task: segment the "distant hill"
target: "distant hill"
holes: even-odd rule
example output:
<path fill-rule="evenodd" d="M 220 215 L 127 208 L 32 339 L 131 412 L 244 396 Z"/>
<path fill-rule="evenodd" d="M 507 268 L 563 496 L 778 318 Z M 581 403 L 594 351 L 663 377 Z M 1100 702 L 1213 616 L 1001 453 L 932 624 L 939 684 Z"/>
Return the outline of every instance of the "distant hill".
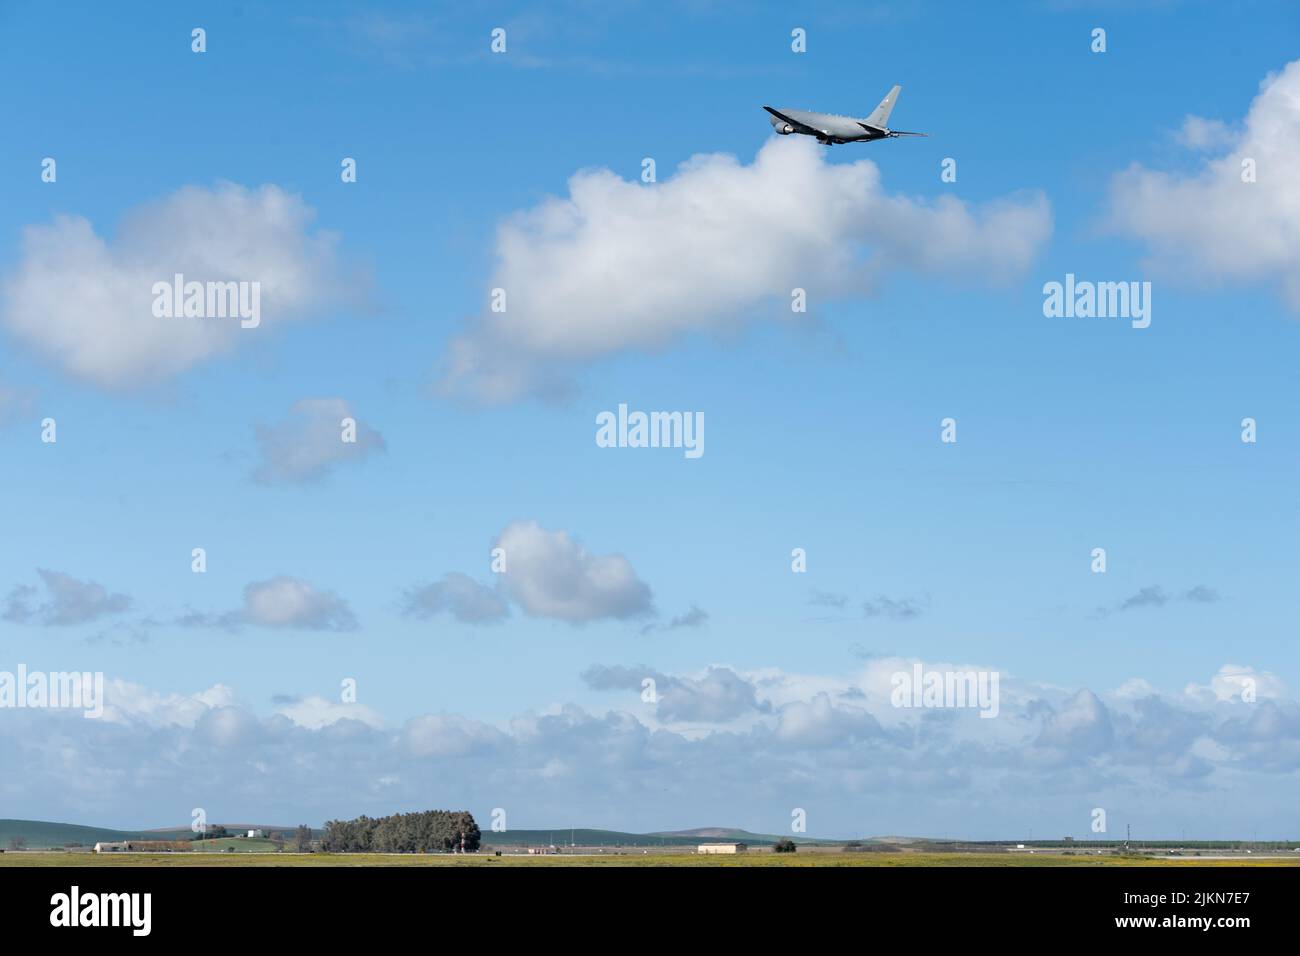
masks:
<path fill-rule="evenodd" d="M 219 825 L 224 826 L 228 831 L 233 832 L 245 831 L 253 829 L 260 829 L 266 832 L 280 832 L 291 833 L 296 830 L 296 826 L 269 825 L 254 823 L 236 823 L 222 822 L 211 826 Z M 176 828 L 167 827 L 153 828 L 145 832 L 153 833 L 190 832 L 190 828 L 188 824 L 182 827 Z M 319 835 L 322 831 L 318 828 L 313 828 L 313 833 Z"/>
<path fill-rule="evenodd" d="M 547 830 L 538 829 L 497 832 L 485 830 L 482 835 L 482 844 L 497 846 L 535 846 L 556 845 L 653 847 L 658 846 L 695 846 L 702 842 L 742 842 L 755 846 L 768 846 L 783 838 L 777 835 L 758 834 L 732 828 L 707 827 L 697 829 L 638 834 L 629 832 L 579 828 Z M 816 840 L 800 837 L 791 837 L 798 843 L 839 842 Z"/>
<path fill-rule="evenodd" d="M 14 836 L 23 839 L 28 848 L 56 848 L 71 844 L 92 845 L 100 841 L 115 842 L 134 839 L 187 839 L 192 835 L 189 830 L 147 831 L 129 831 L 54 822 L 0 819 L 0 849 L 8 849 Z"/>
<path fill-rule="evenodd" d="M 25 846 L 31 849 L 58 848 L 73 844 L 92 846 L 97 842 L 119 842 L 127 840 L 190 840 L 193 834 L 189 827 L 163 828 L 144 830 L 124 830 L 55 822 L 0 819 L 0 849 L 9 849 L 13 836 L 25 840 Z M 255 825 L 223 824 L 231 833 L 254 828 L 269 829 Z M 275 827 L 270 830 L 292 832 L 293 828 Z"/>
<path fill-rule="evenodd" d="M 782 839 L 789 839 L 796 843 L 815 844 L 844 842 L 837 840 L 822 840 L 794 834 L 787 836 L 755 833 L 741 829 L 720 827 L 699 828 L 673 831 L 665 831 L 647 834 L 648 837 L 684 838 L 687 842 L 694 843 L 713 841 L 744 842 L 753 845 L 765 845 L 772 844 Z"/>
<path fill-rule="evenodd" d="M 582 846 L 679 846 L 695 844 L 698 840 L 685 836 L 642 834 L 597 829 L 575 828 L 571 829 L 541 829 L 523 830 L 513 829 L 502 832 L 483 830 L 481 841 L 484 845 L 505 847 L 522 846 L 569 845 L 573 843 Z"/>
<path fill-rule="evenodd" d="M 703 842 L 731 841 L 744 842 L 752 846 L 769 846 L 784 837 L 777 835 L 759 834 L 735 828 L 706 827 L 695 829 L 653 833 L 636 833 L 587 828 L 510 830 L 499 833 L 484 829 L 481 842 L 488 846 L 507 847 L 556 845 L 653 847 L 658 846 L 693 846 Z M 20 820 L 0 820 L 0 849 L 7 849 L 13 836 L 22 837 L 30 849 L 57 848 L 72 844 L 91 846 L 97 842 L 119 842 L 127 840 L 189 840 L 193 835 L 188 826 L 132 831 L 64 823 Z M 294 827 L 223 823 L 231 833 L 255 829 L 292 834 Z M 828 841 L 792 836 L 796 843 L 834 843 L 843 841 Z M 312 835 L 319 837 L 323 831 L 314 827 Z"/>

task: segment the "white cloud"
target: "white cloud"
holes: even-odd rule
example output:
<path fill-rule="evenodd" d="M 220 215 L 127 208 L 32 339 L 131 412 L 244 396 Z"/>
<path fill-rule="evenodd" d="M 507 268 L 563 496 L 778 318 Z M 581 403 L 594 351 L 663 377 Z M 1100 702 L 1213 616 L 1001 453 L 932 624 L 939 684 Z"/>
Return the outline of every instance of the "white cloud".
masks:
<path fill-rule="evenodd" d="M 131 607 L 132 600 L 128 595 L 110 592 L 97 582 L 79 580 L 63 572 L 44 569 L 37 569 L 44 587 L 44 600 L 39 600 L 40 591 L 36 586 L 18 585 L 7 596 L 3 619 L 14 623 L 53 626 L 79 625 L 124 612 Z"/>
<path fill-rule="evenodd" d="M 463 756 L 479 750 L 489 748 L 503 739 L 503 735 L 489 725 L 456 715 L 444 714 L 434 714 L 414 718 L 407 722 L 402 732 L 403 741 L 411 754 L 420 757 L 446 758 Z"/>
<path fill-rule="evenodd" d="M 408 589 L 402 596 L 402 611 L 405 615 L 422 619 L 427 619 L 443 611 L 449 611 L 459 622 L 474 624 L 499 622 L 509 615 L 509 608 L 505 599 L 496 591 L 459 572 L 448 572 L 440 581 Z"/>
<path fill-rule="evenodd" d="M 136 724 L 152 726 L 174 726 L 193 727 L 204 713 L 211 708 L 235 705 L 235 695 L 230 687 L 219 683 L 204 691 L 191 695 L 172 693 L 163 694 L 141 685 L 117 679 L 106 682 L 104 719 L 121 724 Z"/>
<path fill-rule="evenodd" d="M 604 618 L 629 618 L 653 613 L 651 592 L 648 586 L 639 579 L 628 560 L 621 555 L 594 555 L 566 532 L 545 530 L 533 521 L 519 521 L 506 526 L 493 545 L 505 550 L 506 571 L 502 576 L 503 588 L 528 615 L 553 618 L 578 623 Z"/>
<path fill-rule="evenodd" d="M 1037 742 L 1042 745 L 1063 750 L 1091 753 L 1104 749 L 1112 740 L 1112 729 L 1109 712 L 1099 697 L 1089 690 L 1080 690 L 1060 705 L 1045 721 Z"/>
<path fill-rule="evenodd" d="M 654 711 L 657 718 L 666 723 L 729 723 L 739 718 L 771 711 L 770 705 L 759 700 L 756 686 L 728 667 L 710 667 L 699 677 L 669 675 L 644 667 L 606 666 L 596 665 L 582 673 L 583 681 L 594 690 L 627 690 L 642 694 L 646 678 L 654 681 L 655 694 Z"/>
<path fill-rule="evenodd" d="M 197 742 L 223 749 L 236 748 L 254 743 L 262 731 L 262 726 L 255 716 L 245 710 L 234 706 L 217 706 L 203 712 L 194 726 L 194 735 Z"/>
<path fill-rule="evenodd" d="M 733 327 L 764 315 L 788 315 L 792 288 L 805 288 L 812 299 L 866 294 L 897 269 L 935 276 L 970 276 L 996 281 L 1022 273 L 1052 231 L 1050 205 L 1041 194 L 997 200 L 976 208 L 948 195 L 929 201 L 885 193 L 878 167 L 867 158 L 848 164 L 828 164 L 821 149 L 800 137 L 770 140 L 749 166 L 725 154 L 694 156 L 673 175 L 652 186 L 622 179 L 608 169 L 582 170 L 570 178 L 568 198 L 550 198 L 500 225 L 491 287 L 506 290 L 506 311 L 481 313 L 449 345 L 441 384 L 446 391 L 496 402 L 563 387 L 575 366 L 627 351 L 660 349 L 689 333 Z"/>
<path fill-rule="evenodd" d="M 345 601 L 334 593 L 317 589 L 306 582 L 282 575 L 265 581 L 251 583 L 244 590 L 243 619 L 250 624 L 274 628 L 295 628 L 315 630 L 352 630 L 357 626 L 354 615 Z"/>
<path fill-rule="evenodd" d="M 1176 835 L 1181 825 L 1202 838 L 1237 836 L 1252 829 L 1284 836 L 1300 793 L 1300 706 L 1293 698 L 1261 698 L 1255 703 L 1185 694 L 1139 693 L 1143 685 L 1131 680 L 1124 696 L 1007 680 L 998 718 L 961 720 L 949 709 L 893 709 L 888 690 L 872 677 L 748 675 L 728 667 L 693 676 L 659 675 L 675 689 L 702 695 L 704 705 L 691 727 L 658 726 L 640 700 L 601 714 L 567 703 L 520 715 L 499 727 L 459 714 L 431 712 L 388 728 L 372 714 L 310 699 L 263 718 L 236 704 L 231 689 L 220 685 L 194 695 L 164 694 L 111 679 L 103 721 L 48 709 L 0 708 L 0 796 L 11 816 L 162 825 L 183 820 L 196 792 L 230 818 L 319 821 L 332 817 L 392 812 L 412 805 L 467 807 L 484 820 L 492 807 L 508 807 L 512 827 L 582 825 L 643 830 L 722 823 L 775 833 L 774 819 L 788 826 L 790 807 L 810 807 L 810 835 L 953 832 L 952 809 L 959 806 L 961 835 L 987 838 L 1019 835 L 1028 824 L 1082 836 L 1088 832 L 1090 806 L 1127 807 L 1138 813 L 1147 836 Z M 879 719 L 885 710 L 907 715 L 903 724 Z M 628 683 L 613 672 L 610 690 Z M 741 727 L 734 718 L 743 710 L 751 719 Z M 1220 675 L 1244 670 L 1231 664 Z"/>
<path fill-rule="evenodd" d="M 1177 135 L 1178 141 L 1188 149 L 1199 150 L 1215 150 L 1230 143 L 1234 135 L 1233 130 L 1225 123 L 1219 120 L 1205 118 L 1190 114 L 1185 117 L 1184 122 Z"/>
<path fill-rule="evenodd" d="M 1300 178 L 1294 174 L 1295 158 L 1300 152 L 1300 59 L 1264 79 L 1238 134 L 1209 124 L 1185 125 L 1184 136 L 1200 148 L 1226 135 L 1232 146 L 1226 154 L 1203 162 L 1195 172 L 1188 175 L 1149 170 L 1137 164 L 1113 178 L 1110 194 L 1110 221 L 1116 231 L 1148 242 L 1152 268 L 1175 277 L 1194 277 L 1203 281 L 1269 282 L 1279 284 L 1289 308 L 1300 312 Z M 1242 182 L 1242 165 L 1245 160 L 1254 161 L 1256 182 Z"/>
<path fill-rule="evenodd" d="M 882 727 L 865 708 L 849 704 L 837 704 L 825 693 L 814 696 L 811 700 L 791 702 L 779 710 L 775 734 L 783 742 L 809 748 L 844 746 L 860 738 L 878 737 L 882 735 Z"/>
<path fill-rule="evenodd" d="M 1256 699 L 1279 698 L 1285 696 L 1285 686 L 1277 676 L 1267 671 L 1257 671 L 1252 667 L 1226 663 L 1212 678 L 1208 686 L 1190 683 L 1184 691 L 1188 696 L 1204 702 L 1226 702 L 1243 700 L 1243 694 L 1248 698 L 1252 694 Z"/>
<path fill-rule="evenodd" d="M 98 235 L 87 218 L 58 215 L 51 224 L 24 228 L 18 265 L 5 281 L 0 321 L 14 337 L 79 378 L 109 389 L 125 389 L 165 380 L 209 359 L 230 353 L 238 343 L 259 338 L 281 322 L 349 291 L 339 277 L 332 235 L 308 230 L 315 213 L 300 199 L 270 184 L 253 190 L 225 182 L 212 189 L 190 186 L 128 212 L 112 240 Z M 153 283 L 171 281 L 178 272 L 188 281 L 260 282 L 262 322 L 257 329 L 241 329 L 238 319 L 153 317 Z"/>
<path fill-rule="evenodd" d="M 339 463 L 359 460 L 387 449 L 382 435 L 355 417 L 346 401 L 341 398 L 301 399 L 292 405 L 288 420 L 274 426 L 257 425 L 255 429 L 261 460 L 254 473 L 254 479 L 262 483 L 311 481 L 322 478 Z M 344 441 L 343 419 L 356 421 L 354 441 Z"/>
<path fill-rule="evenodd" d="M 248 584 L 244 589 L 242 607 L 219 614 L 190 611 L 173 622 L 185 627 L 216 627 L 234 630 L 246 625 L 274 628 L 326 631 L 351 631 L 358 626 L 354 614 L 345 600 L 333 592 L 319 589 L 305 581 L 286 575 L 280 575 L 273 578 Z"/>
<path fill-rule="evenodd" d="M 373 709 L 357 703 L 344 703 L 330 700 L 317 696 L 311 696 L 282 705 L 277 712 L 291 720 L 299 726 L 309 729 L 318 729 L 336 723 L 341 720 L 356 720 L 372 728 L 383 728 L 384 721 L 381 715 Z"/>

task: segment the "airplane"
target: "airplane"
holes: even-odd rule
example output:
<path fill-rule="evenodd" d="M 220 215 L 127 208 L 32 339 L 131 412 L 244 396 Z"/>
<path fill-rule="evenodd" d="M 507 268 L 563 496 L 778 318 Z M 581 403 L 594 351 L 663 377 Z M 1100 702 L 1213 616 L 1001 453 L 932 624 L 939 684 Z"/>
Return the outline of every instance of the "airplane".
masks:
<path fill-rule="evenodd" d="M 928 136 L 924 133 L 890 130 L 886 124 L 902 86 L 895 85 L 870 115 L 864 119 L 792 109 L 777 110 L 769 106 L 762 107 L 771 114 L 770 121 L 777 134 L 786 135 L 794 133 L 814 136 L 824 145 L 871 141 L 902 136 Z"/>

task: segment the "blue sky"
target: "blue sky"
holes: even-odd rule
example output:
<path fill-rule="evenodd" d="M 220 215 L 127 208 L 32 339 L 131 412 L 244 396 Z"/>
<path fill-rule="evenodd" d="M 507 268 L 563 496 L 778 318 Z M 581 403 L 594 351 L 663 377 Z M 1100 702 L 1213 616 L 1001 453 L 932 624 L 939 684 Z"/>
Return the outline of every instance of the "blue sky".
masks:
<path fill-rule="evenodd" d="M 0 710 L 3 815 L 123 825 L 170 825 L 203 805 L 211 818 L 290 823 L 443 804 L 509 811 L 512 825 L 651 829 L 722 824 L 780 833 L 800 806 L 817 836 L 954 832 L 977 837 L 1086 832 L 1090 808 L 1103 805 L 1152 834 L 1293 836 L 1300 730 L 1300 666 L 1289 631 L 1297 432 L 1293 382 L 1300 194 L 1279 158 L 1300 139 L 1294 9 L 1264 2 L 1227 19 L 1210 4 L 1025 3 L 997 16 L 962 4 L 854 5 L 854 11 L 729 3 L 503 5 L 140 5 L 128 14 L 85 3 L 54 19 L 39 3 L 6 3 L 0 15 L 7 144 L 0 156 L 0 389 L 1 669 L 104 671 L 110 720 Z M 97 289 L 186 267 L 218 277 L 281 281 L 262 326 L 195 343 Z M 1004 719 L 904 722 L 888 711 L 888 675 L 908 660 L 1000 671 Z M 931 137 L 829 147 L 772 135 L 762 104 L 866 115 L 894 82 L 904 86 L 891 123 Z M 1042 286 L 1069 273 L 1099 281 L 1151 281 L 1152 323 L 1044 317 Z M 596 447 L 594 416 L 618 407 L 703 412 L 707 452 Z M 592 676 L 594 667 L 638 669 L 702 705 L 668 714 Z M 509 384 L 490 394 L 447 372 L 461 345 Z M 347 453 L 320 435 L 342 408 L 373 438 Z M 488 551 L 504 537 L 529 556 L 520 572 L 494 576 Z M 96 259 L 63 217 L 83 217 L 106 252 Z M 494 319 L 488 291 L 504 280 L 516 308 Z M 1259 158 L 1257 183 L 1226 178 L 1240 156 Z M 1233 673 L 1258 680 L 1258 701 L 1233 698 Z M 791 315 L 783 289 L 808 287 L 808 314 Z M 342 679 L 357 680 L 359 711 L 337 703 Z M 447 597 L 450 579 L 474 606 L 438 607 Z M 940 419 L 957 419 L 958 442 L 940 442 Z M 357 183 L 340 182 L 342 158 L 357 159 Z M 43 418 L 57 419 L 58 443 L 40 442 Z M 643 157 L 655 159 L 658 183 L 640 184 Z M 193 547 L 207 549 L 208 572 L 191 573 Z M 791 52 L 792 28 L 807 29 L 807 53 Z M 1245 416 L 1258 420 L 1258 442 L 1240 441 Z M 1094 547 L 1107 549 L 1107 573 L 1090 572 Z M 207 30 L 207 52 L 191 52 L 191 28 Z M 794 547 L 807 549 L 808 572 L 791 573 Z M 506 29 L 506 53 L 489 51 L 492 28 Z M 57 160 L 57 182 L 41 181 L 42 158 Z M 78 755 L 70 766 L 54 752 L 69 737 Z"/>

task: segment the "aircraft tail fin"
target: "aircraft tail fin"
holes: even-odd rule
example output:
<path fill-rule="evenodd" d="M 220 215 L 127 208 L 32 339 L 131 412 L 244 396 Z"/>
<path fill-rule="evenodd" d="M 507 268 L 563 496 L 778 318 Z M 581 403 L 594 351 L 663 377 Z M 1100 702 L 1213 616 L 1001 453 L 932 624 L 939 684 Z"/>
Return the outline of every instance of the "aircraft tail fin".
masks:
<path fill-rule="evenodd" d="M 887 128 L 888 120 L 902 86 L 895 85 L 888 93 L 875 109 L 864 121 L 869 125 L 881 129 Z"/>

